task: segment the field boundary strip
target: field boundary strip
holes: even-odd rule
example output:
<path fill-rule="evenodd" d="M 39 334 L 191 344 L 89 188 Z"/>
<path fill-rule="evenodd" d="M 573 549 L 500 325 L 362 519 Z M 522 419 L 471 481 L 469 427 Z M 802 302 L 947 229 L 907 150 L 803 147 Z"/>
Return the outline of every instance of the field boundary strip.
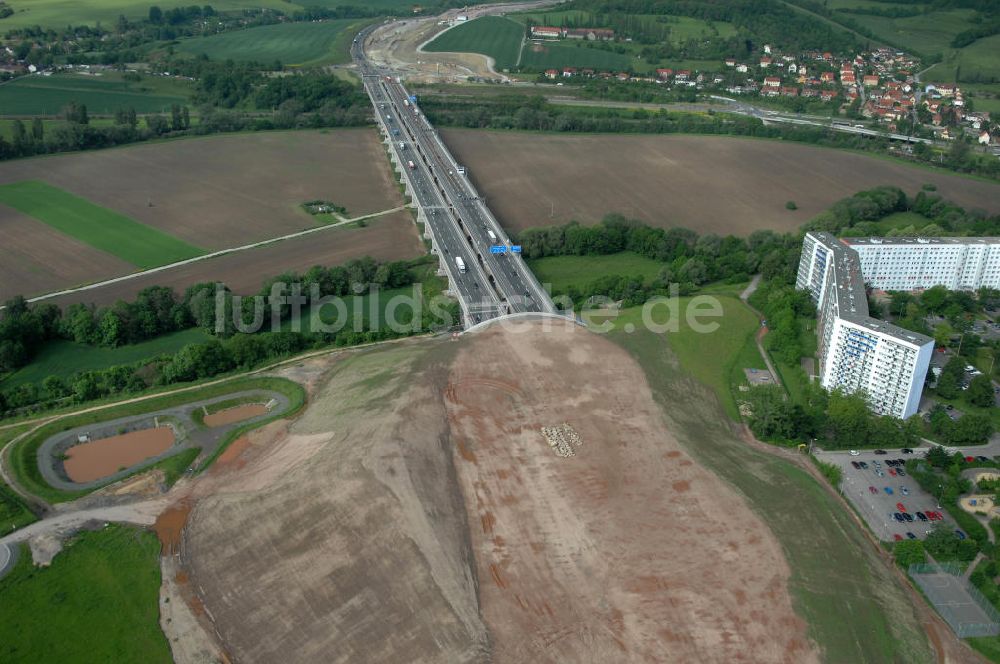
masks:
<path fill-rule="evenodd" d="M 280 242 L 383 216 L 407 209 L 407 204 L 393 208 L 333 223 L 315 227 L 241 246 L 228 248 L 158 266 L 121 276 L 86 285 L 48 293 L 26 299 L 31 303 L 91 290 L 95 290 L 106 286 L 173 269 L 194 263 L 219 257 L 230 254 L 254 249 Z M 0 312 L 6 307 L 0 305 Z M 1 192 L 0 202 L 3 202 Z"/>
<path fill-rule="evenodd" d="M 203 250 L 151 226 L 145 225 L 117 212 L 97 205 L 83 198 L 37 180 L 26 180 L 0 186 L 0 202 L 25 214 L 70 237 L 141 268 L 149 268 L 203 254 Z"/>

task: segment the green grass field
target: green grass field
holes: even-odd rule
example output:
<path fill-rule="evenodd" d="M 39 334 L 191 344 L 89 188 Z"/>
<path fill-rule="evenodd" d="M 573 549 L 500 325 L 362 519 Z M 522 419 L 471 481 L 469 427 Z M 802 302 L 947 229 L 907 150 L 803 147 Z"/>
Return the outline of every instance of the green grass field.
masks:
<path fill-rule="evenodd" d="M 610 338 L 628 350 L 642 366 L 656 398 L 672 424 L 670 429 L 697 460 L 734 486 L 764 520 L 780 542 L 791 569 L 789 585 L 796 612 L 807 621 L 809 635 L 821 649 L 823 661 L 856 663 L 903 661 L 911 663 L 934 661 L 934 654 L 913 614 L 908 596 L 887 576 L 884 565 L 846 509 L 809 475 L 785 461 L 754 450 L 737 438 L 723 409 L 729 389 L 729 376 L 741 359 L 752 359 L 745 341 L 756 325 L 756 316 L 737 301 L 723 300 L 726 316 L 718 333 L 696 335 L 683 323 L 679 332 L 662 336 L 640 327 L 627 334 L 624 323 L 639 321 L 635 309 L 624 312 Z"/>
<path fill-rule="evenodd" d="M 177 52 L 195 55 L 205 54 L 213 60 L 255 61 L 269 64 L 275 61 L 292 66 L 315 66 L 329 64 L 337 64 L 349 61 L 349 41 L 364 22 L 357 19 L 344 19 L 319 22 L 298 22 L 261 26 L 239 31 L 233 31 L 210 36 L 182 40 L 176 47 Z"/>
<path fill-rule="evenodd" d="M 529 260 L 528 265 L 541 284 L 551 284 L 553 291 L 564 291 L 571 286 L 581 289 L 599 278 L 610 275 L 641 276 L 644 280 L 649 281 L 655 278 L 664 264 L 631 252 L 622 252 L 617 254 L 589 256 L 556 256 Z"/>
<path fill-rule="evenodd" d="M 603 50 L 595 46 L 590 42 L 564 40 L 557 43 L 546 42 L 536 47 L 526 45 L 523 52 L 521 66 L 528 69 L 539 70 L 564 67 L 591 68 L 604 71 L 635 70 L 649 69 L 649 65 L 632 56 Z"/>
<path fill-rule="evenodd" d="M 524 26 L 505 17 L 486 16 L 449 29 L 424 47 L 428 52 L 461 52 L 480 53 L 493 58 L 497 69 L 506 69 L 513 68 L 517 61 L 519 48 L 524 34 Z"/>
<path fill-rule="evenodd" d="M 31 363 L 0 381 L 0 390 L 8 390 L 26 383 L 40 384 L 46 377 L 53 375 L 65 379 L 82 371 L 106 369 L 112 366 L 129 364 L 161 355 L 174 353 L 187 344 L 204 342 L 211 336 L 201 328 L 193 328 L 161 336 L 144 342 L 113 348 L 90 346 L 66 340 L 57 340 L 47 343 Z"/>
<path fill-rule="evenodd" d="M 192 90 L 192 82 L 176 79 L 159 77 L 145 77 L 139 82 L 126 82 L 120 74 L 108 72 L 99 77 L 72 73 L 43 76 L 34 75 L 17 78 L 0 86 L 0 113 L 8 116 L 59 115 L 69 103 L 75 101 L 86 105 L 89 114 L 113 114 L 119 109 L 134 108 L 137 113 L 149 113 L 168 112 L 173 104 L 187 104 Z"/>
<path fill-rule="evenodd" d="M 169 645 L 159 625 L 160 546 L 154 534 L 129 527 L 112 525 L 100 530 L 81 533 L 68 541 L 49 567 L 35 568 L 25 546 L 14 570 L 0 581 L 0 660 L 10 663 L 66 662 L 165 663 L 172 662 Z"/>
<path fill-rule="evenodd" d="M 5 204 L 89 245 L 118 257 L 140 268 L 149 268 L 201 255 L 204 251 L 154 228 L 139 223 L 127 217 L 39 181 L 23 181 L 0 186 L 0 202 Z"/>
<path fill-rule="evenodd" d="M 20 497 L 10 489 L 7 485 L 0 481 L 0 537 L 37 520 L 35 516 L 28 508 Z M 28 429 L 31 425 L 24 425 L 0 430 L 0 450 L 4 447 L 7 443 Z"/>

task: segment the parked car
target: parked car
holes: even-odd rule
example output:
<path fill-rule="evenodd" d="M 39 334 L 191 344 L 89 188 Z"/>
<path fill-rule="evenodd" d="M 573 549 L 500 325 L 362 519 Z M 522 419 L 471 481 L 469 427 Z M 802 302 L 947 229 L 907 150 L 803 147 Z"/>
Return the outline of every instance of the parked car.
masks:
<path fill-rule="evenodd" d="M 860 456 L 860 452 L 857 450 L 850 450 L 849 452 L 850 456 Z"/>
<path fill-rule="evenodd" d="M 966 455 L 965 460 L 967 463 L 971 463 L 975 461 L 975 458 L 972 456 L 967 456 Z"/>
<path fill-rule="evenodd" d="M 914 516 L 908 513 L 902 513 L 902 517 L 904 518 L 906 522 L 913 522 L 914 520 Z"/>
<path fill-rule="evenodd" d="M 884 489 L 885 493 L 889 495 L 893 495 L 893 490 L 892 488 L 887 486 L 888 487 L 884 487 Z"/>
<path fill-rule="evenodd" d="M 876 470 L 878 471 L 875 471 L 877 476 L 881 478 L 885 477 L 885 473 L 880 470 Z"/>
<path fill-rule="evenodd" d="M 874 450 L 874 455 L 886 455 L 888 454 L 886 450 L 882 449 L 878 449 Z"/>
<path fill-rule="evenodd" d="M 866 469 L 869 467 L 868 466 L 867 462 L 863 461 L 860 461 L 858 462 L 862 469 Z"/>
<path fill-rule="evenodd" d="M 896 471 L 897 476 L 904 477 L 906 476 L 906 473 L 904 469 L 900 468 Z"/>
<path fill-rule="evenodd" d="M 928 521 L 928 517 L 922 512 L 917 511 L 915 515 L 920 521 L 924 522 Z"/>
<path fill-rule="evenodd" d="M 856 469 L 860 469 L 860 465 L 855 461 L 851 461 L 851 465 Z"/>
<path fill-rule="evenodd" d="M 904 496 L 908 496 L 909 494 L 908 488 L 900 484 L 900 488 L 899 486 L 900 491 Z"/>
<path fill-rule="evenodd" d="M 915 534 L 911 532 L 907 532 L 906 534 L 908 539 L 913 540 L 917 539 L 917 538 Z"/>
<path fill-rule="evenodd" d="M 895 541 L 902 541 L 903 537 L 899 534 L 894 534 L 893 537 Z"/>
<path fill-rule="evenodd" d="M 908 448 L 902 448 L 901 453 L 904 454 L 912 454 L 914 453 L 912 449 Z"/>
<path fill-rule="evenodd" d="M 897 510 L 904 513 L 908 511 L 907 510 L 905 506 L 900 502 L 896 503 Z"/>
<path fill-rule="evenodd" d="M 871 494 L 877 494 L 878 492 L 878 490 L 873 486 L 869 486 L 869 490 Z"/>
<path fill-rule="evenodd" d="M 954 530 L 956 537 L 960 540 L 965 540 L 967 537 L 964 532 L 958 529 Z"/>
<path fill-rule="evenodd" d="M 903 522 L 904 521 L 903 516 L 901 513 L 897 512 L 893 514 L 894 519 L 899 522 Z"/>
<path fill-rule="evenodd" d="M 889 468 L 888 472 L 891 476 L 895 476 L 897 475 L 897 471 L 893 468 Z"/>
<path fill-rule="evenodd" d="M 982 462 L 989 462 L 989 459 L 985 456 L 980 455 L 975 457 L 977 461 Z"/>

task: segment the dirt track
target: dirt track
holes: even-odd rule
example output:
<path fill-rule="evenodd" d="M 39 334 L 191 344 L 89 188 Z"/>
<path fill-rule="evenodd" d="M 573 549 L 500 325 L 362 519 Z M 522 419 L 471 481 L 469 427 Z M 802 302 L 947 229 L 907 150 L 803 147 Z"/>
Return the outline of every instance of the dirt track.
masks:
<path fill-rule="evenodd" d="M 589 224 L 614 211 L 661 227 L 682 226 L 704 232 L 745 235 L 760 229 L 792 231 L 839 199 L 882 184 L 898 185 L 913 196 L 925 182 L 937 184 L 939 194 L 967 208 L 1000 212 L 1000 185 L 842 151 L 780 141 L 704 136 L 562 135 L 461 130 L 446 130 L 441 133 L 459 162 L 470 168 L 470 176 L 504 226 L 514 231 L 575 220 Z M 784 205 L 792 199 L 799 209 L 790 212 Z"/>

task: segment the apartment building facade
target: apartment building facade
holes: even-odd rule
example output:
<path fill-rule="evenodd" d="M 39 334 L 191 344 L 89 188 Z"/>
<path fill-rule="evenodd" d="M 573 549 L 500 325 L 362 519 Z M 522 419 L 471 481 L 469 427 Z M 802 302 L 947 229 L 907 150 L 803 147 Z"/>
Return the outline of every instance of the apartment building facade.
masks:
<path fill-rule="evenodd" d="M 940 285 L 952 290 L 977 290 L 984 287 L 1000 288 L 1000 237 L 970 238 L 927 238 L 905 237 L 901 238 L 848 238 L 843 241 L 858 254 L 862 272 L 868 285 L 875 289 L 905 291 L 928 288 Z"/>
<path fill-rule="evenodd" d="M 871 409 L 879 414 L 905 418 L 917 413 L 924 382 L 933 350 L 933 339 L 871 317 L 868 312 L 865 274 L 858 252 L 850 245 L 827 233 L 813 232 L 806 234 L 796 282 L 797 288 L 807 290 L 817 306 L 819 377 L 823 388 L 865 393 Z"/>

